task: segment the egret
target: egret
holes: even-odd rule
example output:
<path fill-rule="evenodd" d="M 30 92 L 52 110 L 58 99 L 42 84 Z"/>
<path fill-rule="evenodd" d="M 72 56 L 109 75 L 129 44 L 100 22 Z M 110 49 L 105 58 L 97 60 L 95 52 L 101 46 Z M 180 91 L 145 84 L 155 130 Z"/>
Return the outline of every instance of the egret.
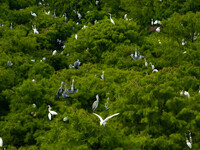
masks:
<path fill-rule="evenodd" d="M 146 62 L 146 58 L 144 59 L 145 61 L 145 67 L 149 66 L 148 65 L 147 60 Z"/>
<path fill-rule="evenodd" d="M 192 146 L 192 139 L 191 132 L 189 132 L 189 141 L 187 137 L 186 138 L 186 143 L 187 145 L 191 150 Z M 185 133 L 185 135 L 186 135 L 186 134 Z"/>
<path fill-rule="evenodd" d="M 68 92 L 72 94 L 73 94 L 73 93 L 78 91 L 78 89 L 75 89 L 74 84 L 74 79 L 72 79 L 72 84 L 70 89 L 68 89 Z"/>
<path fill-rule="evenodd" d="M 100 1 L 96 0 L 95 4 L 98 5 L 100 3 L 98 2 Z"/>
<path fill-rule="evenodd" d="M 67 94 L 67 86 L 66 88 L 67 84 L 66 82 L 65 84 L 65 89 L 63 93 L 62 92 L 62 96 L 64 99 L 69 98 L 71 97 Z"/>
<path fill-rule="evenodd" d="M 35 82 L 35 79 L 32 79 L 32 82 Z"/>
<path fill-rule="evenodd" d="M 36 25 L 33 26 L 32 24 L 32 29 L 34 30 L 34 34 L 39 34 L 39 33 L 36 28 Z"/>
<path fill-rule="evenodd" d="M 46 15 L 49 15 L 50 13 L 50 9 L 47 13 L 45 9 L 44 11 Z"/>
<path fill-rule="evenodd" d="M 34 14 L 31 10 L 31 15 L 35 17 L 37 16 L 35 12 Z"/>
<path fill-rule="evenodd" d="M 49 120 L 51 120 L 53 115 L 57 115 L 57 112 L 51 110 L 51 106 L 49 104 L 48 106 L 48 112 L 49 110 L 48 116 Z"/>
<path fill-rule="evenodd" d="M 0 147 L 3 147 L 3 140 L 1 136 L 0 139 Z"/>
<path fill-rule="evenodd" d="M 104 80 L 104 71 L 102 71 L 102 76 L 101 74 L 100 80 Z"/>
<path fill-rule="evenodd" d="M 64 82 L 62 81 L 61 80 L 61 85 L 57 92 L 57 95 L 58 99 L 60 95 L 61 96 L 63 92 L 64 91 L 62 87 Z"/>
<path fill-rule="evenodd" d="M 59 45 L 63 42 L 59 39 L 57 39 L 57 41 L 59 44 Z"/>
<path fill-rule="evenodd" d="M 110 15 L 110 19 L 111 23 L 115 25 L 115 24 L 112 18 L 111 17 L 111 13 Z"/>
<path fill-rule="evenodd" d="M 54 50 L 52 54 L 53 55 L 55 56 L 57 52 L 57 50 Z"/>
<path fill-rule="evenodd" d="M 117 115 L 119 115 L 119 113 L 114 114 L 110 116 L 103 120 L 102 117 L 95 113 L 92 114 L 96 115 L 100 120 L 100 126 L 104 125 L 105 127 L 105 125 L 109 119 Z"/>
<path fill-rule="evenodd" d="M 181 45 L 184 45 L 182 46 L 186 45 L 187 41 L 184 40 L 186 39 L 182 39 Z"/>
<path fill-rule="evenodd" d="M 34 102 L 33 107 L 33 108 L 37 108 L 36 104 Z"/>
<path fill-rule="evenodd" d="M 12 22 L 10 25 L 10 29 L 12 30 L 13 29 Z"/>
<path fill-rule="evenodd" d="M 13 65 L 14 64 L 10 61 L 8 61 L 7 63 L 7 67 L 8 65 L 9 67 Z"/>
<path fill-rule="evenodd" d="M 185 91 L 184 90 L 184 95 L 186 95 L 189 99 L 190 97 L 189 92 Z"/>
<path fill-rule="evenodd" d="M 79 69 L 79 67 L 81 63 L 78 58 L 77 61 L 74 62 L 74 66 L 72 66 L 76 69 Z"/>
<path fill-rule="evenodd" d="M 43 57 L 42 60 L 45 61 L 46 59 L 47 58 Z"/>
<path fill-rule="evenodd" d="M 85 25 L 81 28 L 84 29 L 88 26 Z"/>
<path fill-rule="evenodd" d="M 99 95 L 97 93 L 96 98 L 96 102 L 95 100 L 92 106 L 92 107 L 93 113 L 98 106 L 99 100 Z"/>
<path fill-rule="evenodd" d="M 160 27 L 157 27 L 156 30 L 158 32 L 160 32 Z"/>
<path fill-rule="evenodd" d="M 108 96 L 107 101 L 105 104 L 105 109 L 108 110 L 109 109 L 108 105 L 109 101 L 109 97 Z"/>
<path fill-rule="evenodd" d="M 52 19 L 56 18 L 56 12 L 55 14 L 56 9 L 54 9 L 54 13 L 52 17 L 54 18 Z"/>
<path fill-rule="evenodd" d="M 200 92 L 200 85 L 199 87 L 199 94 Z"/>
<path fill-rule="evenodd" d="M 65 14 L 64 12 L 63 17 L 65 17 L 65 21 L 67 24 L 68 21 L 66 12 Z"/>
<path fill-rule="evenodd" d="M 77 11 L 77 15 L 80 20 L 82 16 L 82 15 Z"/>
<path fill-rule="evenodd" d="M 153 71 L 155 69 L 155 67 L 150 61 L 150 64 L 152 68 Z"/>
<path fill-rule="evenodd" d="M 160 24 L 162 22 L 158 20 L 155 20 L 154 24 L 157 25 L 155 24 Z"/>
<path fill-rule="evenodd" d="M 75 36 L 76 41 L 78 37 L 76 33 Z"/>
<path fill-rule="evenodd" d="M 159 44 L 162 44 L 160 40 L 161 39 L 158 40 Z"/>
<path fill-rule="evenodd" d="M 127 18 L 127 14 L 125 14 L 124 17 L 125 20 L 129 20 Z"/>
<path fill-rule="evenodd" d="M 31 59 L 32 62 L 35 62 L 35 59 Z"/>
<path fill-rule="evenodd" d="M 65 49 L 65 45 L 61 46 L 63 48 L 61 49 Z"/>
<path fill-rule="evenodd" d="M 151 21 L 151 25 L 154 25 L 154 22 L 152 17 Z"/>
<path fill-rule="evenodd" d="M 67 116 L 63 118 L 64 123 L 65 122 L 69 119 L 68 118 Z"/>
<path fill-rule="evenodd" d="M 158 70 L 157 69 L 153 69 L 152 74 L 154 72 L 158 72 Z"/>

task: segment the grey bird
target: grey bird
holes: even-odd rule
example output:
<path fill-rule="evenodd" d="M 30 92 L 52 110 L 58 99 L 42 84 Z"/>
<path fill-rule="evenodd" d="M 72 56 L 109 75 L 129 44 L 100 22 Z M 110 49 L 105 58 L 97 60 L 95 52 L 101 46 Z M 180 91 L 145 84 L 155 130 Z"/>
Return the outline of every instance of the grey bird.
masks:
<path fill-rule="evenodd" d="M 81 63 L 78 58 L 77 61 L 74 62 L 74 67 L 75 69 L 79 69 L 79 67 Z"/>
<path fill-rule="evenodd" d="M 99 100 L 99 95 L 97 93 L 96 98 L 96 102 L 95 100 L 92 106 L 92 107 L 93 113 L 98 106 Z"/>
<path fill-rule="evenodd" d="M 58 99 L 59 97 L 60 96 L 61 96 L 64 90 L 62 87 L 64 82 L 62 80 L 61 82 L 61 87 L 58 89 L 57 94 Z"/>
<path fill-rule="evenodd" d="M 74 83 L 74 79 L 72 79 L 72 84 L 70 89 L 68 89 L 68 91 L 70 94 L 74 94 L 73 93 L 78 91 L 78 89 L 75 89 Z"/>
<path fill-rule="evenodd" d="M 71 97 L 67 94 L 67 86 L 66 88 L 67 84 L 66 82 L 65 84 L 65 90 L 62 94 L 62 96 L 65 100 L 66 99 Z"/>
<path fill-rule="evenodd" d="M 9 67 L 13 65 L 14 64 L 10 61 L 8 61 L 7 63 L 7 67 L 8 65 Z"/>

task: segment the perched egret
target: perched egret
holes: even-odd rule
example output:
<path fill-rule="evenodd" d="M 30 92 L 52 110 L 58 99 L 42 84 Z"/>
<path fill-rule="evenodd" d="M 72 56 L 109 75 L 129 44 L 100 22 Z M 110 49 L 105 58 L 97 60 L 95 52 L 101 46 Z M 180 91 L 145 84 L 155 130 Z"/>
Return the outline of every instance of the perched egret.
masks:
<path fill-rule="evenodd" d="M 48 116 L 49 120 L 51 120 L 53 115 L 57 115 L 57 112 L 51 110 L 51 106 L 49 104 L 48 106 L 48 112 L 49 110 Z"/>
<path fill-rule="evenodd" d="M 186 138 L 186 143 L 187 145 L 191 150 L 192 146 L 192 139 L 191 132 L 189 132 L 189 141 L 187 137 Z M 186 135 L 186 134 L 185 133 L 185 135 Z"/>
<path fill-rule="evenodd" d="M 63 48 L 61 49 L 65 49 L 65 45 L 61 46 Z"/>
<path fill-rule="evenodd" d="M 158 40 L 159 44 L 162 44 L 160 40 L 161 39 Z"/>
<path fill-rule="evenodd" d="M 35 79 L 32 79 L 32 82 L 35 82 Z"/>
<path fill-rule="evenodd" d="M 102 71 L 102 76 L 101 74 L 100 80 L 104 80 L 104 71 Z"/>
<path fill-rule="evenodd" d="M 36 28 L 36 25 L 33 26 L 32 24 L 32 29 L 34 30 L 34 34 L 39 34 L 39 33 Z"/>
<path fill-rule="evenodd" d="M 180 95 L 184 95 L 188 97 L 189 99 L 190 97 L 189 92 L 185 91 L 183 93 L 183 89 L 180 93 Z"/>
<path fill-rule="evenodd" d="M 200 92 L 200 85 L 199 87 L 199 94 Z"/>
<path fill-rule="evenodd" d="M 54 50 L 52 54 L 53 55 L 55 56 L 57 52 L 57 50 Z"/>
<path fill-rule="evenodd" d="M 79 67 L 81 63 L 78 58 L 77 61 L 74 62 L 74 66 L 72 66 L 76 69 L 79 69 Z"/>
<path fill-rule="evenodd" d="M 62 92 L 62 96 L 64 99 L 69 98 L 71 97 L 67 94 L 67 86 L 66 88 L 67 84 L 66 82 L 65 84 L 65 89 L 63 93 Z"/>
<path fill-rule="evenodd" d="M 8 65 L 9 67 L 13 65 L 14 64 L 10 61 L 8 61 L 7 63 L 7 67 Z"/>
<path fill-rule="evenodd" d="M 111 118 L 117 115 L 119 115 L 119 113 L 114 114 L 110 116 L 103 120 L 102 117 L 95 113 L 92 114 L 96 115 L 100 120 L 100 126 L 104 125 L 105 127 L 106 122 Z"/>
<path fill-rule="evenodd" d="M 187 41 L 184 40 L 186 39 L 182 39 L 181 45 L 184 45 L 182 46 L 186 45 Z"/>
<path fill-rule="evenodd" d="M 3 140 L 1 136 L 0 139 L 0 147 L 3 147 Z"/>
<path fill-rule="evenodd" d="M 31 10 L 31 15 L 35 17 L 37 16 L 35 12 L 34 14 Z"/>
<path fill-rule="evenodd" d="M 145 67 L 149 66 L 148 65 L 147 60 L 146 62 L 146 58 L 144 59 L 145 61 Z"/>
<path fill-rule="evenodd" d="M 63 42 L 59 39 L 57 39 L 57 41 L 59 44 L 59 45 Z"/>
<path fill-rule="evenodd" d="M 13 29 L 12 22 L 10 25 L 10 29 L 12 30 Z"/>
<path fill-rule="evenodd" d="M 98 5 L 100 3 L 98 2 L 100 1 L 96 0 L 95 4 Z"/>
<path fill-rule="evenodd" d="M 67 24 L 68 21 L 66 12 L 65 14 L 64 12 L 63 17 L 65 17 L 65 21 Z"/>
<path fill-rule="evenodd" d="M 160 32 L 160 27 L 157 27 L 156 30 L 158 32 Z"/>
<path fill-rule="evenodd" d="M 49 15 L 50 13 L 50 9 L 47 13 L 45 9 L 44 11 L 46 15 Z"/>
<path fill-rule="evenodd" d="M 105 104 L 105 109 L 108 110 L 109 109 L 108 105 L 109 101 L 109 97 L 108 96 L 107 101 Z"/>
<path fill-rule="evenodd" d="M 151 25 L 154 25 L 154 22 L 152 17 L 151 21 Z"/>
<path fill-rule="evenodd" d="M 111 13 L 110 15 L 110 19 L 111 23 L 115 25 L 115 24 L 112 18 L 111 17 Z"/>
<path fill-rule="evenodd" d="M 61 85 L 57 92 L 57 95 L 58 99 L 60 95 L 61 96 L 64 90 L 62 87 L 64 82 L 62 81 L 61 80 Z"/>
<path fill-rule="evenodd" d="M 33 107 L 33 108 L 37 108 L 36 104 L 34 102 Z"/>
<path fill-rule="evenodd" d="M 56 9 L 54 9 L 54 13 L 52 17 L 53 19 L 56 18 L 56 12 L 55 14 Z"/>
<path fill-rule="evenodd" d="M 95 100 L 92 106 L 92 107 L 93 113 L 98 106 L 99 100 L 99 95 L 97 93 L 96 98 L 96 102 Z"/>
<path fill-rule="evenodd" d="M 76 41 L 78 37 L 76 33 L 75 36 Z"/>
<path fill-rule="evenodd" d="M 155 67 L 150 61 L 150 64 L 152 68 L 153 71 L 155 69 Z"/>
<path fill-rule="evenodd" d="M 68 92 L 72 94 L 73 94 L 73 93 L 78 91 L 78 89 L 75 89 L 74 83 L 74 79 L 72 79 L 72 84 L 70 89 L 68 89 Z"/>
<path fill-rule="evenodd" d="M 65 122 L 69 119 L 68 118 L 67 116 L 63 118 L 64 123 Z"/>
<path fill-rule="evenodd" d="M 154 72 L 158 72 L 158 70 L 157 69 L 153 69 L 152 74 Z"/>
<path fill-rule="evenodd" d="M 77 15 L 80 20 L 82 16 L 82 15 L 77 11 Z"/>
<path fill-rule="evenodd" d="M 125 21 L 126 20 L 128 20 L 127 15 L 126 13 L 124 16 Z"/>
<path fill-rule="evenodd" d="M 35 62 L 35 59 L 31 59 L 32 62 Z"/>

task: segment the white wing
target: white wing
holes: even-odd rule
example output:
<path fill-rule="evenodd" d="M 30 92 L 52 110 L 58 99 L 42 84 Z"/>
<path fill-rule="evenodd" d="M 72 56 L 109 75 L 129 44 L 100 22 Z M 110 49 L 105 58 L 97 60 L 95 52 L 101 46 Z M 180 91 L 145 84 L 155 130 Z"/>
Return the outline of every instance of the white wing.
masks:
<path fill-rule="evenodd" d="M 3 147 L 3 141 L 1 137 L 0 138 L 0 147 Z"/>
<path fill-rule="evenodd" d="M 104 121 L 105 122 L 111 118 L 117 115 L 119 115 L 119 113 L 115 113 L 117 114 L 114 114 L 106 118 Z"/>
<path fill-rule="evenodd" d="M 99 118 L 101 122 L 103 121 L 102 117 L 95 113 L 92 113 L 95 115 Z"/>
<path fill-rule="evenodd" d="M 48 117 L 50 121 L 51 119 L 51 113 L 48 113 Z"/>
<path fill-rule="evenodd" d="M 51 111 L 49 112 L 53 115 L 57 115 L 57 112 L 53 111 Z"/>

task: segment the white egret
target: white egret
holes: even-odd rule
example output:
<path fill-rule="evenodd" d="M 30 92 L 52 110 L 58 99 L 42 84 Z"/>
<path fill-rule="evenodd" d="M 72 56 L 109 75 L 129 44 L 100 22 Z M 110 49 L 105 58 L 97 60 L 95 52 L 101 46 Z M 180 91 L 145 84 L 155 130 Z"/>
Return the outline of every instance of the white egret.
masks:
<path fill-rule="evenodd" d="M 12 22 L 10 25 L 10 29 L 12 30 L 13 29 Z"/>
<path fill-rule="evenodd" d="M 108 105 L 109 101 L 109 97 L 108 96 L 107 101 L 105 104 L 105 109 L 108 110 L 109 109 Z"/>
<path fill-rule="evenodd" d="M 52 54 L 53 55 L 55 56 L 57 52 L 57 50 L 54 50 Z"/>
<path fill-rule="evenodd" d="M 82 15 L 77 11 L 77 15 L 80 20 L 82 16 Z"/>
<path fill-rule="evenodd" d="M 190 96 L 189 92 L 185 91 L 182 90 L 180 93 L 180 95 L 184 95 L 188 97 L 189 99 L 190 97 Z"/>
<path fill-rule="evenodd" d="M 95 4 L 98 5 L 100 3 L 98 2 L 100 1 L 96 0 Z"/>
<path fill-rule="evenodd" d="M 152 17 L 151 21 L 151 25 L 154 25 L 154 22 Z"/>
<path fill-rule="evenodd" d="M 199 94 L 200 92 L 200 85 L 199 87 Z"/>
<path fill-rule="evenodd" d="M 51 110 L 51 106 L 49 104 L 48 106 L 48 112 L 49 110 L 48 116 L 49 120 L 51 120 L 53 115 L 57 115 L 57 112 Z"/>
<path fill-rule="evenodd" d="M 92 114 L 96 115 L 100 120 L 100 126 L 104 125 L 105 127 L 106 122 L 111 118 L 117 115 L 119 115 L 119 113 L 114 114 L 110 116 L 103 120 L 102 117 L 95 113 Z"/>
<path fill-rule="evenodd" d="M 64 12 L 63 17 L 65 17 L 65 21 L 67 24 L 68 21 L 66 12 L 65 14 Z"/>
<path fill-rule="evenodd" d="M 187 145 L 191 150 L 192 146 L 192 139 L 191 132 L 189 132 L 189 141 L 187 137 L 186 138 L 186 143 Z M 185 135 L 186 135 L 186 134 L 185 133 Z"/>
<path fill-rule="evenodd" d="M 97 93 L 96 98 L 96 102 L 95 100 L 92 106 L 92 107 L 93 113 L 98 106 L 99 100 L 99 95 Z"/>
<path fill-rule="evenodd" d="M 182 39 L 181 44 L 181 45 L 185 46 L 183 45 L 186 45 L 187 41 L 184 40 L 186 39 Z"/>
<path fill-rule="evenodd" d="M 124 16 L 125 21 L 126 20 L 128 20 L 127 15 L 126 13 Z"/>
<path fill-rule="evenodd" d="M 34 30 L 34 34 L 39 34 L 39 33 L 36 28 L 36 25 L 33 26 L 32 24 L 32 29 Z"/>
<path fill-rule="evenodd" d="M 34 14 L 31 10 L 31 15 L 35 17 L 37 16 L 35 12 Z"/>
<path fill-rule="evenodd" d="M 50 13 L 50 9 L 47 13 L 45 9 L 44 11 L 46 15 L 49 15 Z"/>
<path fill-rule="evenodd" d="M 153 69 L 152 74 L 154 72 L 158 72 L 158 70 L 157 69 Z"/>
<path fill-rule="evenodd" d="M 0 139 L 0 147 L 3 147 L 3 140 L 1 136 Z"/>
<path fill-rule="evenodd" d="M 45 61 L 46 59 L 47 58 L 43 57 L 42 60 Z"/>
<path fill-rule="evenodd" d="M 111 23 L 115 25 L 115 23 L 111 17 L 111 13 L 110 15 L 110 19 Z"/>
<path fill-rule="evenodd" d="M 69 119 L 68 118 L 67 116 L 63 118 L 64 123 L 65 122 Z"/>
<path fill-rule="evenodd" d="M 61 85 L 57 92 L 57 95 L 58 99 L 60 95 L 61 96 L 64 90 L 62 87 L 64 82 L 62 81 L 61 80 Z"/>
<path fill-rule="evenodd" d="M 33 108 L 37 108 L 36 104 L 34 102 L 33 107 Z"/>
<path fill-rule="evenodd" d="M 35 82 L 35 79 L 32 79 L 32 82 Z"/>
<path fill-rule="evenodd" d="M 150 61 L 150 64 L 152 68 L 153 71 L 155 69 L 155 67 Z"/>
<path fill-rule="evenodd" d="M 160 32 L 160 27 L 157 27 L 156 30 L 158 32 Z"/>
<path fill-rule="evenodd" d="M 149 66 L 148 65 L 147 60 L 146 62 L 146 58 L 144 59 L 145 61 L 145 67 Z"/>
<path fill-rule="evenodd" d="M 61 46 L 63 48 L 61 49 L 65 49 L 65 45 Z"/>
<path fill-rule="evenodd" d="M 76 41 L 78 37 L 76 33 L 75 36 Z"/>
<path fill-rule="evenodd" d="M 100 80 L 103 80 L 104 78 L 104 71 L 102 71 L 102 76 L 101 74 Z"/>
<path fill-rule="evenodd" d="M 159 44 L 162 44 L 160 40 L 161 39 L 158 40 Z"/>

